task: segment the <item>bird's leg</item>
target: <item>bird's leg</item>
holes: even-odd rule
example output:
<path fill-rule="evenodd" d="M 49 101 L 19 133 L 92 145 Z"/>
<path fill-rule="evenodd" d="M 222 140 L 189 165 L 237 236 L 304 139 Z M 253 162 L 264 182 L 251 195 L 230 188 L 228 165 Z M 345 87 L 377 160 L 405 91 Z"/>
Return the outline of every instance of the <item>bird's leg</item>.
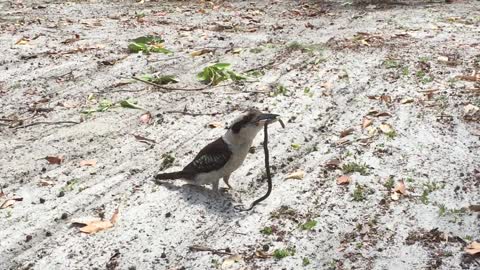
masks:
<path fill-rule="evenodd" d="M 218 179 L 213 182 L 212 183 L 212 190 L 216 193 L 218 194 L 219 192 L 219 183 L 220 179 Z"/>
<path fill-rule="evenodd" d="M 229 182 L 230 175 L 227 175 L 223 177 L 223 180 L 225 184 L 226 184 L 229 189 L 233 189 L 229 183 L 228 180 Z"/>

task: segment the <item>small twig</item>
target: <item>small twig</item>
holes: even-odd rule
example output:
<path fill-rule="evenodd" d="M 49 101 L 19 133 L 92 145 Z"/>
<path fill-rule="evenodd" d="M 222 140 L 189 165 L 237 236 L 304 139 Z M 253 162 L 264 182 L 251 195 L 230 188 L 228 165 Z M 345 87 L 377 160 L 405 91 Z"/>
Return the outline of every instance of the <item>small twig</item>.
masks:
<path fill-rule="evenodd" d="M 245 70 L 240 73 L 246 73 L 251 72 L 257 70 L 263 69 L 274 64 L 277 61 L 273 60 L 271 61 L 266 64 L 256 67 Z"/>
<path fill-rule="evenodd" d="M 214 116 L 222 114 L 222 113 L 217 112 L 213 113 L 192 113 L 185 111 L 171 110 L 173 111 L 165 111 L 165 113 L 174 113 L 186 115 L 193 116 Z"/>
<path fill-rule="evenodd" d="M 191 246 L 189 246 L 189 250 L 191 251 L 202 252 L 212 252 L 213 254 L 226 255 L 233 255 L 233 253 L 225 251 L 219 250 L 214 249 L 206 247 L 195 245 Z"/>
<path fill-rule="evenodd" d="M 210 87 L 210 85 L 198 88 L 184 88 L 166 87 L 164 86 L 159 84 L 153 83 L 149 81 L 138 78 L 133 76 L 132 79 L 148 84 L 164 90 L 177 91 L 175 90 L 182 91 L 201 91 L 206 89 Z"/>
<path fill-rule="evenodd" d="M 58 121 L 54 122 L 36 122 L 25 125 L 19 126 L 14 129 L 18 129 L 25 128 L 32 126 L 43 124 L 48 125 L 66 124 L 80 124 L 80 122 L 72 121 Z"/>

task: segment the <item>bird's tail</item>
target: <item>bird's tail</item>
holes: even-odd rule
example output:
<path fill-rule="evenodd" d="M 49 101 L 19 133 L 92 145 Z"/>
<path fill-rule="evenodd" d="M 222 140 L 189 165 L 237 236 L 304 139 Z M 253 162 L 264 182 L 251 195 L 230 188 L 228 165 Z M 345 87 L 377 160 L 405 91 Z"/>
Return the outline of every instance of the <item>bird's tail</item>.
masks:
<path fill-rule="evenodd" d="M 183 171 L 178 171 L 176 172 L 166 173 L 162 173 L 158 174 L 155 176 L 155 180 L 172 180 L 184 178 L 188 178 L 189 174 Z"/>

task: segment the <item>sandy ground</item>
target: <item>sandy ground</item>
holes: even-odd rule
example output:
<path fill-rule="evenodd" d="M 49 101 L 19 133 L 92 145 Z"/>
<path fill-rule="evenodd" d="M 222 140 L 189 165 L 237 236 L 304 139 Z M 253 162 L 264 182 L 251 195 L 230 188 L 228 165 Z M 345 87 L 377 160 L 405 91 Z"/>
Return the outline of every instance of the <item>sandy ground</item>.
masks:
<path fill-rule="evenodd" d="M 478 116 L 465 117 L 464 106 L 480 106 L 479 83 L 464 76 L 480 70 L 480 1 L 358 6 L 332 2 L 306 1 L 159 2 L 63 1 L 0 1 L 0 182 L 3 192 L 0 203 L 15 196 L 24 199 L 0 211 L 0 269 L 480 269 L 479 259 L 464 253 L 465 244 L 480 239 L 480 219 L 471 206 L 480 204 L 480 125 Z M 208 187 L 192 187 L 176 181 L 168 185 L 154 185 L 151 177 L 160 170 L 166 153 L 176 158 L 168 171 L 184 167 L 202 146 L 224 133 L 224 128 L 207 128 L 208 122 L 229 122 L 248 106 L 282 115 L 288 127 L 271 126 L 269 143 L 274 185 L 272 196 L 249 213 L 236 212 L 232 205 L 248 204 L 266 191 L 260 134 L 254 144 L 258 149 L 230 179 L 234 189 L 217 198 Z M 171 87 L 194 88 L 202 86 L 194 76 L 204 67 L 217 61 L 230 63 L 236 72 L 256 69 L 243 84 L 226 83 L 200 91 L 160 91 L 154 87 L 128 79 L 132 76 L 145 74 L 176 75 L 179 82 Z M 131 39 L 148 34 L 161 35 L 172 54 L 131 54 L 126 50 Z M 72 218 L 109 217 L 119 207 L 119 215 L 115 227 L 90 235 L 79 232 L 79 228 L 71 225 Z M 83 114 L 106 100 L 116 103 L 131 98 L 154 117 L 149 125 L 139 121 L 143 111 L 114 106 L 102 112 Z M 297 170 L 305 171 L 303 179 L 285 179 L 288 174 Z M 63 156 L 62 164 L 49 164 L 47 156 Z M 338 185 L 336 179 L 345 174 L 351 178 L 348 185 Z M 193 58 L 190 52 L 208 48 L 212 52 Z M 402 179 L 406 186 L 405 195 L 394 191 Z M 317 221 L 313 229 L 302 229 L 302 225 L 311 220 Z M 96 160 L 96 166 L 81 166 L 81 160 Z M 134 138 L 136 134 L 155 141 L 145 143 Z M 280 259 L 280 249 L 288 249 L 291 255 Z M 361 128 L 366 118 L 373 120 L 369 127 Z M 234 263 L 228 256 L 237 255 Z"/>

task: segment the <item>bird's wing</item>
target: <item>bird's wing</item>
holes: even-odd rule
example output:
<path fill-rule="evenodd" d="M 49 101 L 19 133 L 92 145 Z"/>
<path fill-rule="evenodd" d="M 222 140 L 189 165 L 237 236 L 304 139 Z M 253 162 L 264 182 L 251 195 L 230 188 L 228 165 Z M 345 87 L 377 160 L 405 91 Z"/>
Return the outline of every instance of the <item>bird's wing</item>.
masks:
<path fill-rule="evenodd" d="M 228 146 L 221 137 L 213 142 L 204 147 L 197 155 L 192 162 L 185 167 L 182 171 L 188 172 L 203 173 L 208 172 L 222 168 L 228 161 L 232 153 Z"/>

